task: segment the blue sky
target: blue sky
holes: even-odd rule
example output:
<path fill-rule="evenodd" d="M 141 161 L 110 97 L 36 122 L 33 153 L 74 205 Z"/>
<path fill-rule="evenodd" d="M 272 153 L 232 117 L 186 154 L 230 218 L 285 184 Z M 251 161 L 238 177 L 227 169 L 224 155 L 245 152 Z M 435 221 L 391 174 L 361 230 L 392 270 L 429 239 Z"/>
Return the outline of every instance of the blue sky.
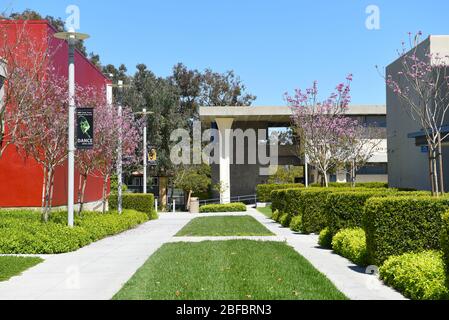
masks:
<path fill-rule="evenodd" d="M 43 13 L 65 18 L 65 8 L 72 3 L 80 7 L 81 13 L 81 32 L 89 33 L 92 38 L 87 41 L 88 50 L 100 54 L 102 63 L 126 64 L 130 73 L 134 72 L 136 63 L 144 63 L 159 76 L 169 75 L 174 64 L 182 62 L 191 68 L 203 69 L 208 68 L 222 72 L 232 69 L 241 77 L 250 92 L 258 96 L 256 105 L 284 105 L 283 94 L 294 89 L 307 87 L 315 80 L 319 81 L 320 91 L 324 96 L 350 73 L 355 74 L 352 95 L 354 104 L 376 104 L 385 102 L 385 87 L 382 79 L 375 69 L 375 65 L 384 66 L 395 59 L 402 40 L 406 40 L 408 32 L 422 31 L 426 34 L 449 34 L 449 23 L 447 16 L 449 0 L 429 0 L 425 1 L 407 0 L 340 0 L 336 1 L 324 0 L 305 1 L 301 0 L 168 0 L 160 1 L 138 0 L 119 1 L 107 0 L 0 0 L 0 10 L 17 11 L 30 8 Z M 369 30 L 364 26 L 368 16 L 365 12 L 367 5 L 377 5 L 380 10 L 380 30 Z"/>

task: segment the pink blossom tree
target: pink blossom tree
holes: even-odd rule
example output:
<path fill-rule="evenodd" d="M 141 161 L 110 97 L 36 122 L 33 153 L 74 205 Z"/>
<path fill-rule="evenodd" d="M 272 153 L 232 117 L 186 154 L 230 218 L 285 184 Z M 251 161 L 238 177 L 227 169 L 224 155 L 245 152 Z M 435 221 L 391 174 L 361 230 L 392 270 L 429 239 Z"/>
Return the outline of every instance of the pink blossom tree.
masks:
<path fill-rule="evenodd" d="M 50 71 L 49 62 L 54 51 L 50 51 L 47 46 L 48 40 L 37 41 L 32 35 L 26 23 L 11 22 L 0 25 L 0 69 L 4 84 L 2 91 L 2 101 L 0 101 L 0 158 L 9 146 L 15 144 L 19 134 L 23 141 L 25 133 L 19 131 L 23 121 L 38 115 L 35 109 L 36 105 L 41 105 L 45 103 L 48 95 L 53 89 L 51 86 L 45 85 L 46 80 L 45 75 Z M 48 94 L 43 91 L 48 89 Z M 40 101 L 37 99 L 45 99 Z"/>
<path fill-rule="evenodd" d="M 47 222 L 51 211 L 53 195 L 55 169 L 65 161 L 67 154 L 67 110 L 68 106 L 67 83 L 66 79 L 56 75 L 53 69 L 49 68 L 45 74 L 43 81 L 39 81 L 39 86 L 35 86 L 27 93 L 30 95 L 29 99 L 35 101 L 27 111 L 27 115 L 18 120 L 15 140 L 15 144 L 19 149 L 25 153 L 26 157 L 31 157 L 38 163 L 42 165 L 44 171 L 43 186 L 42 211 L 42 221 Z"/>
<path fill-rule="evenodd" d="M 350 136 L 354 134 L 354 129 L 357 123 L 355 120 L 351 119 L 345 115 L 350 101 L 350 86 L 352 79 L 352 75 L 349 75 L 344 83 L 339 84 L 329 98 L 323 101 L 319 101 L 318 94 L 318 86 L 316 81 L 312 87 L 304 91 L 297 89 L 294 96 L 286 95 L 286 99 L 293 111 L 292 122 L 292 127 L 299 138 L 301 151 L 302 154 L 306 155 L 311 164 L 319 171 L 324 180 L 325 187 L 329 186 L 328 173 L 339 165 L 345 162 L 348 156 L 348 150 L 347 146 Z"/>
<path fill-rule="evenodd" d="M 122 116 L 119 117 L 115 106 L 108 105 L 97 109 L 98 114 L 96 117 L 97 121 L 95 125 L 97 132 L 95 135 L 94 150 L 96 166 L 95 174 L 103 178 L 103 190 L 102 194 L 103 210 L 105 214 L 108 195 L 108 182 L 111 176 L 115 171 L 117 161 L 119 141 L 119 136 L 121 131 L 123 164 L 128 165 L 138 162 L 137 151 L 141 138 L 141 134 L 139 129 L 141 126 L 141 122 L 135 119 L 134 115 L 130 107 L 123 107 Z"/>
<path fill-rule="evenodd" d="M 386 83 L 388 88 L 399 98 L 401 106 L 411 118 L 417 122 L 424 133 L 429 150 L 429 172 L 432 190 L 434 195 L 439 195 L 444 193 L 443 159 L 442 150 L 442 142 L 449 137 L 449 133 L 443 133 L 442 128 L 444 127 L 449 109 L 449 56 L 442 56 L 428 52 L 422 52 L 420 44 L 422 33 L 420 32 L 413 36 L 409 32 L 409 48 L 403 42 L 399 60 L 400 62 L 401 70 L 391 74 L 386 75 Z"/>

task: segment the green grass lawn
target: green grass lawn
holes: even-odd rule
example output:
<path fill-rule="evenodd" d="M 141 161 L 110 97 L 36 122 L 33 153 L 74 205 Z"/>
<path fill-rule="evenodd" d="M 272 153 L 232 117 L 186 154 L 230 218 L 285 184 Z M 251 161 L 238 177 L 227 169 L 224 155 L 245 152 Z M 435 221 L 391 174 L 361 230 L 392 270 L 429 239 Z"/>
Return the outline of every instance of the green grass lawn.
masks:
<path fill-rule="evenodd" d="M 271 218 L 272 216 L 272 211 L 271 206 L 266 206 L 268 207 L 261 207 L 256 209 L 263 214 L 268 218 Z"/>
<path fill-rule="evenodd" d="M 153 255 L 115 296 L 114 300 L 335 300 L 346 299 L 326 277 L 320 273 L 304 258 L 284 243 L 274 242 L 261 242 L 245 240 L 223 241 L 193 243 L 178 243 L 166 244 Z"/>
<path fill-rule="evenodd" d="M 254 218 L 250 216 L 221 216 L 217 217 L 202 217 L 194 219 L 177 234 L 177 236 L 219 236 L 269 236 L 274 235 Z"/>
<path fill-rule="evenodd" d="M 43 260 L 39 258 L 29 257 L 20 257 L 0 256 L 0 282 L 8 280 L 12 277 L 20 274 L 26 270 L 42 262 Z"/>

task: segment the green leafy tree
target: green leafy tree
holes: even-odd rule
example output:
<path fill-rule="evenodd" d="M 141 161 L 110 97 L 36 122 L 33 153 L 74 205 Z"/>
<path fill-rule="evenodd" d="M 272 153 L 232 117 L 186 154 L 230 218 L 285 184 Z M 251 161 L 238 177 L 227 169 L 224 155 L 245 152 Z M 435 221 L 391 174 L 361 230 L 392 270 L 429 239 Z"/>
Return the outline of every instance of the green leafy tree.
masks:
<path fill-rule="evenodd" d="M 273 175 L 269 177 L 268 182 L 270 184 L 286 184 L 295 183 L 296 179 L 304 176 L 304 171 L 302 167 L 291 166 L 289 167 L 278 167 L 278 168 L 277 172 Z"/>
<path fill-rule="evenodd" d="M 192 194 L 196 194 L 203 193 L 208 191 L 211 185 L 211 170 L 210 166 L 204 164 L 202 165 L 186 166 L 177 172 L 175 176 L 174 183 L 175 187 L 183 190 L 187 197 L 187 208 L 191 207 L 190 206 Z"/>

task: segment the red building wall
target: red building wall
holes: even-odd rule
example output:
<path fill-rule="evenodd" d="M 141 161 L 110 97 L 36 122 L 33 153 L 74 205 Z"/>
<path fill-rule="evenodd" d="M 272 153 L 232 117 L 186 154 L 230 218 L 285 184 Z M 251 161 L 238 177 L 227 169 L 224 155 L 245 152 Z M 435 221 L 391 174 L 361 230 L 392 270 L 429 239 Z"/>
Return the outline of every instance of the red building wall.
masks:
<path fill-rule="evenodd" d="M 0 207 L 40 207 L 42 202 L 43 174 L 42 166 L 30 158 L 24 159 L 18 151 L 15 146 L 10 146 L 0 160 Z M 52 61 L 58 73 L 67 77 L 68 71 L 68 44 L 51 36 L 57 31 L 45 21 L 14 22 L 0 21 L 0 24 L 9 24 L 9 35 L 15 35 L 15 29 L 23 26 L 32 34 L 34 41 L 41 41 L 42 47 L 58 48 Z M 106 94 L 106 85 L 111 82 L 87 59 L 80 52 L 75 53 L 76 84 L 82 86 L 94 86 Z M 63 206 L 67 204 L 67 163 L 56 169 L 53 204 L 55 206 Z M 93 202 L 102 199 L 102 179 L 97 177 L 89 177 L 85 195 L 85 202 Z M 78 191 L 79 175 L 76 170 L 75 175 L 75 191 Z M 75 202 L 77 201 L 75 192 Z"/>

